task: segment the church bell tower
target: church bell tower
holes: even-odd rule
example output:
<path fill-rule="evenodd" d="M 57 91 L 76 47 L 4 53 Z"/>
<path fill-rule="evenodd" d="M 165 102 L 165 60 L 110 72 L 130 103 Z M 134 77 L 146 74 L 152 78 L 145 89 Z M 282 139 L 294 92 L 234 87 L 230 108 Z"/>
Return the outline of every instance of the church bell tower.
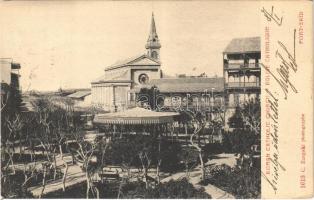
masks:
<path fill-rule="evenodd" d="M 148 37 L 147 43 L 145 47 L 147 50 L 147 55 L 152 58 L 158 61 L 160 61 L 160 50 L 161 46 L 159 42 L 158 36 L 156 30 L 155 22 L 154 18 L 154 14 L 152 12 L 152 16 L 150 30 L 149 39 Z"/>

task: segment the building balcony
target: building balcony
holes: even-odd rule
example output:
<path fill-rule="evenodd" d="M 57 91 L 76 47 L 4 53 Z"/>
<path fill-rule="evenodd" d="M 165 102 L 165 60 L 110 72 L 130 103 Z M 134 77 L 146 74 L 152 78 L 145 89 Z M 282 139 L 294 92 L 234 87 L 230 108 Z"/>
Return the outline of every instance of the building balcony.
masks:
<path fill-rule="evenodd" d="M 260 87 L 260 83 L 258 82 L 227 82 L 229 83 L 225 83 L 226 88 L 256 88 Z"/>
<path fill-rule="evenodd" d="M 225 63 L 224 66 L 225 69 L 246 69 L 244 68 L 253 69 L 258 69 L 258 68 L 260 69 L 259 63 L 245 63 L 247 64 L 243 63 Z"/>

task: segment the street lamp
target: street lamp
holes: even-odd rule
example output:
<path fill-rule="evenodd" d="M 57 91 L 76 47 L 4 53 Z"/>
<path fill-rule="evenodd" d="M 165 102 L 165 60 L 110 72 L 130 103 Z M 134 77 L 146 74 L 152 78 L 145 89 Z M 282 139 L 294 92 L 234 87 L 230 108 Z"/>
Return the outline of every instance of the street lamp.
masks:
<path fill-rule="evenodd" d="M 205 90 L 205 94 L 203 94 L 201 95 L 206 97 L 204 99 L 205 103 L 205 107 L 204 105 L 205 109 L 207 105 L 207 96 L 206 98 L 208 90 L 206 88 Z"/>
<path fill-rule="evenodd" d="M 201 101 L 201 107 L 200 105 L 201 109 L 203 108 L 206 109 L 206 97 L 205 95 L 207 95 L 205 94 L 202 94 Z M 205 96 L 205 97 L 204 99 L 204 95 Z"/>
<path fill-rule="evenodd" d="M 118 110 L 116 103 L 116 85 L 112 84 L 111 87 L 112 85 L 112 92 L 113 94 L 112 99 L 113 111 L 116 112 L 117 112 L 117 108 Z"/>
<path fill-rule="evenodd" d="M 154 87 L 153 90 L 153 102 L 154 106 L 153 104 L 153 109 L 154 111 L 157 107 L 157 100 L 156 95 L 157 91 L 156 93 L 157 89 L 157 87 Z"/>
<path fill-rule="evenodd" d="M 211 105 L 212 103 L 212 109 L 213 111 L 214 101 L 214 92 L 215 88 L 211 88 L 211 93 L 212 101 Z"/>
<path fill-rule="evenodd" d="M 130 107 L 131 101 L 131 95 L 130 91 L 127 91 L 126 96 L 126 103 L 125 101 L 126 105 L 126 109 L 128 109 L 129 105 Z"/>
<path fill-rule="evenodd" d="M 191 94 L 187 93 L 187 100 L 186 98 L 187 110 L 188 110 L 189 99 L 190 95 Z"/>

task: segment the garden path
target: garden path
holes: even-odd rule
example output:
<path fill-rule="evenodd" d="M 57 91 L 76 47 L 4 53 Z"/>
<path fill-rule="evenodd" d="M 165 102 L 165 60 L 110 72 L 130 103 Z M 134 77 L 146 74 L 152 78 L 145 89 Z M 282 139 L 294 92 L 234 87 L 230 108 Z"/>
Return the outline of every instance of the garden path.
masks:
<path fill-rule="evenodd" d="M 82 171 L 79 165 L 69 165 L 68 172 L 65 185 L 67 187 L 86 181 L 85 173 L 83 172 Z M 62 189 L 63 184 L 62 183 L 62 179 L 57 179 L 59 180 L 52 181 L 47 183 L 43 194 L 46 194 Z M 36 186 L 29 188 L 29 190 L 33 195 L 37 197 L 40 195 L 42 188 L 41 184 L 40 186 Z M 57 160 L 57 165 L 61 164 L 62 162 L 61 158 L 58 155 Z M 66 156 L 64 159 L 68 159 Z"/>
<path fill-rule="evenodd" d="M 201 180 L 201 168 L 199 164 L 198 166 L 191 171 L 190 170 L 189 177 L 189 181 L 195 188 L 199 188 L 203 187 L 204 188 L 206 193 L 212 196 L 213 199 L 234 199 L 236 198 L 232 195 L 228 193 L 213 185 L 209 184 L 205 186 L 200 185 L 199 183 Z M 218 165 L 225 164 L 231 166 L 229 167 L 233 167 L 236 163 L 236 159 L 234 155 L 235 154 L 218 154 L 212 159 L 208 161 L 205 165 L 205 166 L 210 165 Z M 186 173 L 184 172 L 180 172 L 172 175 L 166 178 L 161 180 L 161 182 L 167 182 L 171 180 L 171 179 L 176 180 L 186 177 Z"/>
<path fill-rule="evenodd" d="M 203 187 L 206 193 L 211 194 L 212 198 L 221 199 L 234 199 L 235 197 L 228 193 L 213 185 L 209 184 L 205 186 L 200 185 L 199 183 L 201 180 L 201 170 L 200 166 L 198 166 L 191 171 L 190 170 L 189 177 L 189 181 L 194 187 L 199 188 Z M 85 173 L 81 169 L 78 165 L 69 165 L 68 173 L 66 181 L 66 187 L 67 187 L 86 181 Z M 218 154 L 212 159 L 208 161 L 205 165 L 219 165 L 224 164 L 228 165 L 232 167 L 236 164 L 236 160 L 234 154 Z M 44 194 L 50 193 L 62 189 L 62 179 L 57 180 L 53 181 L 47 183 L 44 192 Z M 161 180 L 161 182 L 166 182 L 172 179 L 177 180 L 186 176 L 185 172 L 178 172 L 167 177 Z M 28 189 L 33 195 L 38 197 L 40 194 L 43 186 L 35 186 Z M 62 163 L 61 158 L 57 156 L 58 165 Z"/>

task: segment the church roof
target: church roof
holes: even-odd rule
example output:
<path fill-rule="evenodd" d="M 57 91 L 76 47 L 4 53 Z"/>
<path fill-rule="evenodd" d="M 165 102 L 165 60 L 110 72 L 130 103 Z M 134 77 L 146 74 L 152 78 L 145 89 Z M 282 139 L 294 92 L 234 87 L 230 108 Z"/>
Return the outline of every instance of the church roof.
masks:
<path fill-rule="evenodd" d="M 156 79 L 150 80 L 150 81 L 145 87 L 149 88 L 155 85 L 159 90 L 162 93 L 194 93 L 205 92 L 207 89 L 209 93 L 213 87 L 214 88 L 214 92 L 222 92 L 224 89 L 224 78 L 220 77 L 215 78 L 195 77 L 192 78 L 190 77 L 187 78 L 168 78 Z M 136 91 L 140 91 L 140 88 L 137 88 Z"/>
<path fill-rule="evenodd" d="M 224 53 L 234 53 L 251 52 L 260 52 L 261 50 L 260 42 L 261 43 L 260 37 L 248 37 L 246 38 L 235 38 L 231 40 L 231 41 L 226 48 L 225 47 Z"/>
<path fill-rule="evenodd" d="M 116 74 L 113 76 L 106 77 L 108 76 L 105 74 L 99 77 L 91 82 L 92 84 L 95 83 L 130 83 L 134 81 L 126 79 L 125 80 L 125 76 L 128 72 L 128 69 L 127 69 L 123 71 L 120 71 L 120 73 Z"/>
<path fill-rule="evenodd" d="M 119 68 L 126 66 L 130 66 L 135 65 L 135 66 L 144 65 L 153 65 L 157 66 L 160 65 L 160 62 L 150 57 L 145 54 L 142 54 L 142 55 L 129 58 L 128 59 L 120 60 L 113 64 L 105 68 L 105 72 L 106 71 L 114 69 Z"/>
<path fill-rule="evenodd" d="M 102 81 L 106 80 L 105 79 L 105 75 L 103 75 L 99 77 L 92 81 L 92 83 L 96 83 Z"/>

